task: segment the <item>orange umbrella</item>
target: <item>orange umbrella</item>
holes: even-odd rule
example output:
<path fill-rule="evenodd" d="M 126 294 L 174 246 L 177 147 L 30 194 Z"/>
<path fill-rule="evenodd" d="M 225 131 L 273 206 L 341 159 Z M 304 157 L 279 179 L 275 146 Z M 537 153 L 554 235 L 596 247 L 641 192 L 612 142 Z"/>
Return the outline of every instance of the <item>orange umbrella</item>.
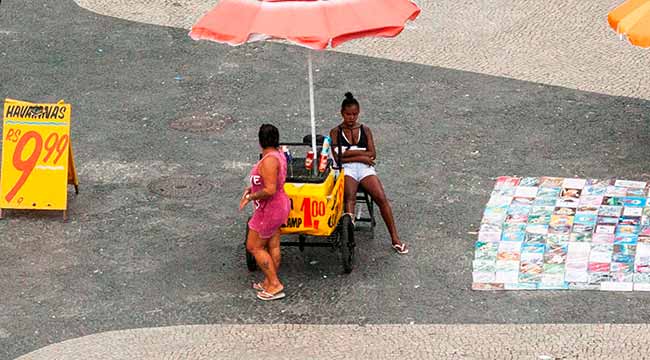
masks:
<path fill-rule="evenodd" d="M 212 10 L 207 13 L 193 26 L 189 35 L 194 40 L 204 39 L 232 45 L 239 45 L 244 43 L 272 38 L 285 40 L 312 49 L 324 49 L 329 46 L 335 47 L 342 43 L 353 39 L 370 36 L 393 37 L 399 34 L 408 20 L 414 20 L 421 11 L 416 4 L 408 0 L 221 0 Z M 311 52 L 309 52 L 308 59 L 312 145 L 315 154 L 316 145 Z"/>
<path fill-rule="evenodd" d="M 610 27 L 622 36 L 626 36 L 630 43 L 637 46 L 645 48 L 650 47 L 650 0 L 629 0 L 619 6 L 608 14 L 608 20 Z"/>

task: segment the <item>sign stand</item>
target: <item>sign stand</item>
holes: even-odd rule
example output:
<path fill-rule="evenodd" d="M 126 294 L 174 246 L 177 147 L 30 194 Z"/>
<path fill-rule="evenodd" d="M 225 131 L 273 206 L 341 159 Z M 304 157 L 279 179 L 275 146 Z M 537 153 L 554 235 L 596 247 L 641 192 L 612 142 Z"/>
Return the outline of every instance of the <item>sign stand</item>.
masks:
<path fill-rule="evenodd" d="M 39 104 L 5 98 L 3 114 L 2 166 L 0 178 L 0 218 L 3 218 L 3 209 L 48 210 L 63 210 L 63 220 L 67 221 L 67 187 L 70 183 L 75 186 L 75 193 L 78 194 L 78 179 L 74 162 L 70 137 L 71 105 L 60 101 L 55 104 Z"/>
<path fill-rule="evenodd" d="M 75 195 L 79 195 L 79 182 L 74 161 L 72 148 L 72 144 L 70 144 L 69 147 L 68 175 L 67 184 L 69 185 L 73 185 L 75 190 Z M 67 213 L 67 209 L 63 211 L 63 222 L 67 221 L 68 218 Z"/>

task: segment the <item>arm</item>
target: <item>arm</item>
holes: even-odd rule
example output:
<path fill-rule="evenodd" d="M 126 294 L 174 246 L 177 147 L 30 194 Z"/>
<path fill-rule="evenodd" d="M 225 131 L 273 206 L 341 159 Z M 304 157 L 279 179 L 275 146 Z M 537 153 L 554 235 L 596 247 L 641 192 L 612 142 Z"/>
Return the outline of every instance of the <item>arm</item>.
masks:
<path fill-rule="evenodd" d="M 247 187 L 240 201 L 240 210 L 244 208 L 250 201 L 265 199 L 274 195 L 277 191 L 277 177 L 280 166 L 279 161 L 274 157 L 268 157 L 261 162 L 259 166 L 259 171 L 264 183 L 264 187 L 262 190 L 252 193 L 250 191 L 250 187 Z"/>
<path fill-rule="evenodd" d="M 278 173 L 280 168 L 280 164 L 277 158 L 270 156 L 260 163 L 259 171 L 264 183 L 264 188 L 261 190 L 250 194 L 250 200 L 259 200 L 269 198 L 275 194 L 277 190 L 277 181 Z"/>
<path fill-rule="evenodd" d="M 368 145 L 367 152 L 369 157 L 374 161 L 376 158 L 376 150 L 374 142 L 374 139 L 371 131 L 370 128 L 364 126 L 365 131 L 367 138 Z"/>
<path fill-rule="evenodd" d="M 363 156 L 370 157 L 371 155 L 371 153 L 367 150 L 346 150 L 343 155 L 342 157 L 344 158 L 353 157 Z"/>
<path fill-rule="evenodd" d="M 371 141 L 371 137 L 368 137 L 369 144 L 369 148 L 366 150 L 345 150 L 341 156 L 341 163 L 360 162 L 365 163 L 369 165 L 374 165 L 374 148 L 374 144 L 370 148 Z M 330 132 L 330 137 L 332 140 L 332 146 L 333 154 L 337 154 L 338 150 L 338 142 L 339 128 L 333 128 Z M 369 136 L 369 129 L 366 127 L 364 127 L 367 136 Z"/>
<path fill-rule="evenodd" d="M 363 155 L 359 155 L 355 156 L 349 156 L 345 157 L 341 160 L 343 164 L 344 163 L 349 163 L 358 162 L 366 164 L 370 166 L 374 166 L 374 161 L 369 156 Z"/>

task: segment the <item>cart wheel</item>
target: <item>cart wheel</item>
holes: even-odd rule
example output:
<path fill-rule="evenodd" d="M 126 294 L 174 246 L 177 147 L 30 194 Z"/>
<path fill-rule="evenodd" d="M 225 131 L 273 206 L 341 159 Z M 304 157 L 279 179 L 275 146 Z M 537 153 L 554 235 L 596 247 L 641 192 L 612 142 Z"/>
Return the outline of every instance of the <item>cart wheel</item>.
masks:
<path fill-rule="evenodd" d="M 253 272 L 257 270 L 257 265 L 254 257 L 246 248 L 246 242 L 249 234 L 248 221 L 246 223 L 245 237 L 244 240 L 244 248 L 246 256 L 246 264 L 249 271 Z"/>
<path fill-rule="evenodd" d="M 340 219 L 339 239 L 342 263 L 345 273 L 350 273 L 353 268 L 354 255 L 355 251 L 354 234 L 354 229 L 350 215 L 347 214 L 342 216 L 341 221 Z"/>

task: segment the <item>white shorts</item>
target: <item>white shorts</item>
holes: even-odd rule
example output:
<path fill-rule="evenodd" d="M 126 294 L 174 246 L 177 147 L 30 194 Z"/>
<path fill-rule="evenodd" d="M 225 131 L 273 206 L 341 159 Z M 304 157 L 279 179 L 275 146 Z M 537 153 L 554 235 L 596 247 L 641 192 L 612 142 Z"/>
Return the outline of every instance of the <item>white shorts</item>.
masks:
<path fill-rule="evenodd" d="M 349 176 L 358 182 L 359 182 L 367 176 L 376 175 L 375 168 L 366 164 L 358 162 L 353 162 L 351 163 L 344 163 L 343 167 L 345 171 L 345 176 Z"/>

